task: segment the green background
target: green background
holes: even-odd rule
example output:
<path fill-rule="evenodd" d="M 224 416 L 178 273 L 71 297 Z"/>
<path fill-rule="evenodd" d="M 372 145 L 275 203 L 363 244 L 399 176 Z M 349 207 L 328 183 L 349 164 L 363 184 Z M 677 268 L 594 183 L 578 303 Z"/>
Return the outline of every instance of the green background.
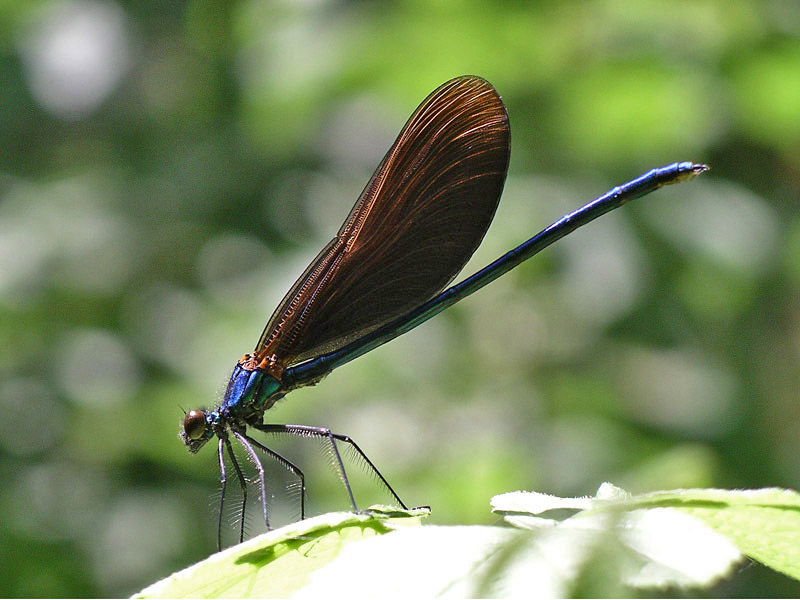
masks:
<path fill-rule="evenodd" d="M 0 596 L 123 596 L 214 551 L 219 481 L 214 448 L 191 457 L 177 438 L 183 409 L 215 404 L 237 358 L 252 348 L 274 306 L 320 247 L 334 234 L 365 182 L 413 109 L 435 87 L 458 74 L 479 74 L 493 83 L 507 104 L 512 128 L 512 163 L 501 209 L 467 272 L 474 271 L 580 204 L 655 166 L 686 159 L 712 164 L 712 172 L 627 206 L 576 233 L 426 325 L 338 370 L 318 386 L 297 391 L 270 411 L 270 421 L 322 425 L 354 437 L 409 505 L 431 504 L 434 523 L 496 523 L 488 508 L 491 495 L 522 488 L 563 495 L 592 494 L 606 479 L 634 492 L 682 487 L 800 487 L 800 5 L 794 0 L 671 0 L 563 2 L 104 1 L 38 2 L 11 0 L 0 4 Z M 312 512 L 347 508 L 347 500 L 316 444 L 284 447 L 307 473 Z M 754 565 L 709 593 L 722 596 L 798 596 L 799 584 Z M 275 477 L 276 525 L 298 512 Z M 357 478 L 361 505 L 383 499 L 372 480 Z"/>

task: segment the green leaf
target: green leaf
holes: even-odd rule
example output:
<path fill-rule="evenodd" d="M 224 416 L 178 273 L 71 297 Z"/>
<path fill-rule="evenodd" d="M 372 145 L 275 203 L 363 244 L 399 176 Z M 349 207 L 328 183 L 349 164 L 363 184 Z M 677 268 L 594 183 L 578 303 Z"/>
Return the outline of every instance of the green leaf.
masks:
<path fill-rule="evenodd" d="M 756 490 L 725 490 L 711 489 L 653 493 L 641 497 L 645 502 L 660 503 L 678 502 L 677 509 L 701 519 L 718 532 L 730 538 L 744 554 L 754 560 L 796 579 L 800 580 L 800 495 L 796 491 L 777 488 L 767 488 Z"/>
<path fill-rule="evenodd" d="M 414 509 L 407 511 L 378 506 L 370 508 L 369 513 L 356 514 L 348 512 L 330 513 L 298 522 L 269 532 L 213 555 L 202 561 L 146 588 L 133 597 L 140 598 L 159 598 L 286 597 L 304 586 L 312 573 L 332 561 L 348 543 L 388 533 L 400 525 L 419 524 L 420 518 L 430 513 L 429 509 Z"/>
<path fill-rule="evenodd" d="M 406 597 L 510 597 L 622 596 L 649 590 L 688 590 L 708 587 L 729 576 L 744 555 L 798 579 L 800 524 L 800 493 L 777 489 L 734 491 L 707 489 L 676 490 L 633 495 L 610 484 L 603 484 L 595 497 L 565 498 L 530 492 L 516 492 L 493 497 L 492 506 L 511 526 L 419 526 L 428 509 L 402 511 L 387 507 L 373 507 L 369 514 L 331 513 L 273 531 L 215 555 L 142 591 L 137 597 L 264 597 L 348 595 L 353 598 L 390 595 Z"/>
<path fill-rule="evenodd" d="M 494 511 L 503 514 L 508 522 L 518 527 L 531 528 L 554 526 L 558 523 L 587 518 L 606 513 L 641 515 L 649 513 L 647 527 L 654 535 L 650 538 L 661 552 L 674 551 L 674 557 L 698 555 L 690 563 L 699 584 L 703 583 L 700 568 L 705 565 L 709 584 L 713 578 L 714 559 L 728 556 L 722 544 L 715 551 L 713 538 L 675 517 L 675 512 L 690 516 L 733 543 L 743 555 L 796 579 L 800 578 L 800 494 L 792 490 L 773 488 L 751 490 L 691 489 L 662 491 L 634 496 L 606 482 L 599 490 L 595 498 L 559 498 L 539 493 L 517 492 L 496 496 L 492 501 Z M 566 509 L 573 511 L 568 519 L 562 521 L 557 513 Z M 667 542 L 674 537 L 674 547 Z M 637 527 L 641 527 L 644 521 L 638 521 Z"/>

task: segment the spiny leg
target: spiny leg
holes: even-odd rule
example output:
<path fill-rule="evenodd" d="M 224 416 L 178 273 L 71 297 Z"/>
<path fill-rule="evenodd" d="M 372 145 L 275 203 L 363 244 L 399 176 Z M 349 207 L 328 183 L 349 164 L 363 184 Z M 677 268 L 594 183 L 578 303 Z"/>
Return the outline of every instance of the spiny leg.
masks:
<path fill-rule="evenodd" d="M 234 435 L 249 454 L 251 461 L 259 473 L 259 482 L 262 500 L 263 514 L 265 524 L 267 529 L 270 529 L 268 516 L 265 477 L 264 468 L 247 438 L 234 430 Z"/>
<path fill-rule="evenodd" d="M 349 444 L 358 454 L 376 475 L 402 508 L 407 510 L 408 508 L 385 478 L 353 439 L 348 436 L 334 433 L 327 428 L 298 425 L 274 424 L 252 424 L 255 428 L 266 433 L 287 433 L 302 436 L 327 438 L 332 448 L 340 475 L 347 490 L 354 510 L 358 512 L 353 493 L 346 474 L 345 469 L 336 444 L 336 440 Z"/>
<path fill-rule="evenodd" d="M 244 537 L 247 496 L 247 483 L 238 461 L 235 456 L 232 445 L 227 435 L 223 439 L 229 455 L 236 472 L 242 491 L 241 515 L 240 520 L 241 524 L 240 529 L 239 543 L 243 543 Z"/>
<path fill-rule="evenodd" d="M 220 468 L 221 491 L 218 518 L 218 524 L 217 547 L 218 551 L 222 551 L 221 540 L 221 535 L 225 494 L 227 478 L 224 457 L 224 445 L 223 438 L 220 436 L 218 448 L 218 453 Z"/>
<path fill-rule="evenodd" d="M 375 473 L 386 488 L 403 509 L 408 510 L 408 508 L 383 475 L 360 447 L 350 436 L 334 433 L 329 430 L 327 430 L 329 437 L 350 445 L 367 465 L 371 471 Z"/>
<path fill-rule="evenodd" d="M 305 519 L 305 498 L 306 492 L 305 477 L 303 471 L 290 461 L 280 454 L 269 448 L 246 434 L 242 434 L 250 443 L 268 455 L 297 477 L 300 481 L 301 487 L 301 519 Z"/>

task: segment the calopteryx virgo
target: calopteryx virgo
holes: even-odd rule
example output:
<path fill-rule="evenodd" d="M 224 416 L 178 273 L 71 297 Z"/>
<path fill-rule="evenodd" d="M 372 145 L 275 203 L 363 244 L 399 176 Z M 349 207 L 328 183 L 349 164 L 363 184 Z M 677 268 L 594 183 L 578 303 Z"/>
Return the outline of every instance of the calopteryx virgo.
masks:
<path fill-rule="evenodd" d="M 466 75 L 445 83 L 428 96 L 414 112 L 372 176 L 338 233 L 317 255 L 275 309 L 252 353 L 245 354 L 234 368 L 221 404 L 213 410 L 192 410 L 185 415 L 181 436 L 192 454 L 216 436 L 222 487 L 219 510 L 218 543 L 221 547 L 222 514 L 227 481 L 226 452 L 243 491 L 239 541 L 244 539 L 244 511 L 247 499 L 247 483 L 232 446 L 231 438 L 238 440 L 258 472 L 264 522 L 269 529 L 266 482 L 258 451 L 276 460 L 297 477 L 301 484 L 301 519 L 305 513 L 305 479 L 300 468 L 249 435 L 248 430 L 323 438 L 329 445 L 354 510 L 358 510 L 337 445 L 349 443 L 404 509 L 406 505 L 352 439 L 321 427 L 264 423 L 264 412 L 293 389 L 315 384 L 332 370 L 410 330 L 474 292 L 575 229 L 633 199 L 667 185 L 687 180 L 709 169 L 706 165 L 684 162 L 658 168 L 614 189 L 562 218 L 467 279 L 443 291 L 465 264 L 479 245 L 493 217 L 501 195 L 509 163 L 510 139 L 508 116 L 500 96 L 486 80 Z"/>

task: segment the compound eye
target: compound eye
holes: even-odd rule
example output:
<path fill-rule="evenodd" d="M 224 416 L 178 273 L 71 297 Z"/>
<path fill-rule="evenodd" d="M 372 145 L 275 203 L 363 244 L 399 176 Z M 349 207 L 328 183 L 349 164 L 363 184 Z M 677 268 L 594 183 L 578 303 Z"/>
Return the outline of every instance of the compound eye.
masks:
<path fill-rule="evenodd" d="M 199 410 L 191 410 L 186 414 L 183 425 L 185 436 L 191 440 L 198 440 L 205 435 L 206 425 L 206 418 L 204 413 Z"/>

